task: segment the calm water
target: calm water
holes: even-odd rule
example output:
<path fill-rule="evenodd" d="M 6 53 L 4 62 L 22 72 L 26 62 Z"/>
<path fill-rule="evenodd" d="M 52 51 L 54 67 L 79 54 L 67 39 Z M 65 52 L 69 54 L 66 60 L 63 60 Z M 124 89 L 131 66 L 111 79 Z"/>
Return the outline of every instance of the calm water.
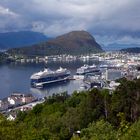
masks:
<path fill-rule="evenodd" d="M 77 71 L 75 70 L 80 67 L 84 64 L 97 64 L 97 62 L 93 61 L 84 62 L 80 61 L 76 61 L 72 62 L 50 62 L 46 64 L 42 63 L 37 64 L 33 63 L 28 64 L 14 63 L 2 65 L 0 65 L 0 99 L 1 99 L 8 96 L 9 95 L 14 92 L 19 92 L 27 94 L 27 93 L 31 93 L 36 96 L 40 97 L 52 95 L 54 93 L 58 93 L 66 91 L 70 94 L 75 90 L 79 89 L 80 86 L 82 82 L 80 81 L 74 80 L 67 83 L 62 84 L 58 84 L 54 86 L 48 87 L 42 90 L 33 88 L 30 87 L 30 76 L 34 73 L 39 71 L 43 69 L 45 65 L 49 68 L 53 70 L 55 70 L 59 68 L 61 65 L 61 67 L 69 69 L 73 74 Z"/>

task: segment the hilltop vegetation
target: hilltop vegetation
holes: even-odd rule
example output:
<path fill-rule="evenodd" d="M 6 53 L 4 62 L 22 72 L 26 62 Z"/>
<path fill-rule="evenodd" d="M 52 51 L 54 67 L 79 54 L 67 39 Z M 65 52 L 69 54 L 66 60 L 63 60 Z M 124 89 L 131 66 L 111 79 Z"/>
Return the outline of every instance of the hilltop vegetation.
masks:
<path fill-rule="evenodd" d="M 101 47 L 89 33 L 85 31 L 75 31 L 68 33 L 61 36 L 57 37 L 54 39 L 34 45 L 21 48 L 10 49 L 8 52 L 12 54 L 16 54 L 29 55 L 27 56 L 34 55 L 52 55 L 69 54 L 75 55 L 84 54 L 94 53 L 103 52 L 102 48 Z"/>
<path fill-rule="evenodd" d="M 77 93 L 75 91 L 71 97 L 65 93 L 58 94 L 53 96 L 46 99 L 45 103 L 35 106 L 32 111 L 24 112 L 19 112 L 16 121 L 8 121 L 2 116 L 0 116 L 0 139 L 3 140 L 50 140 L 69 140 L 67 139 L 76 140 L 119 140 L 126 140 L 130 139 L 133 140 L 140 139 L 140 135 L 139 131 L 140 127 L 140 122 L 139 118 L 140 114 L 140 80 L 130 81 L 125 80 L 127 79 L 121 79 L 121 84 L 116 90 L 113 94 L 109 94 L 108 90 L 103 90 L 93 89 L 90 91 Z M 72 135 L 78 130 L 82 131 L 81 132 L 80 136 L 76 135 Z"/>

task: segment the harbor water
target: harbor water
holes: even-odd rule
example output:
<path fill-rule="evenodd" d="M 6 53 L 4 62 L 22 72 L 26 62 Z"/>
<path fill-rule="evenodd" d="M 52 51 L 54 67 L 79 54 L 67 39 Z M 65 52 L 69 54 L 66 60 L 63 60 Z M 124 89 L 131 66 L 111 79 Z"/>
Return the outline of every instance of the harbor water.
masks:
<path fill-rule="evenodd" d="M 40 63 L 19 63 L 1 64 L 0 67 L 0 99 L 4 98 L 15 92 L 25 93 L 26 94 L 31 93 L 36 96 L 39 97 L 49 96 L 55 93 L 66 92 L 67 90 L 68 94 L 70 94 L 74 92 L 72 91 L 79 90 L 80 86 L 82 83 L 82 81 L 78 80 L 72 80 L 66 83 L 52 85 L 43 89 L 41 89 L 31 88 L 30 83 L 30 76 L 34 73 L 44 69 L 44 67 L 47 67 L 53 70 L 55 70 L 59 68 L 59 67 L 66 68 L 71 71 L 72 75 L 76 73 L 76 69 L 80 67 L 85 64 L 89 64 L 90 65 L 94 64 L 98 64 L 98 62 L 93 60 L 84 62 L 82 61 L 76 60 L 78 61 L 62 62 L 56 62 L 52 61 L 47 63 L 48 64 Z"/>

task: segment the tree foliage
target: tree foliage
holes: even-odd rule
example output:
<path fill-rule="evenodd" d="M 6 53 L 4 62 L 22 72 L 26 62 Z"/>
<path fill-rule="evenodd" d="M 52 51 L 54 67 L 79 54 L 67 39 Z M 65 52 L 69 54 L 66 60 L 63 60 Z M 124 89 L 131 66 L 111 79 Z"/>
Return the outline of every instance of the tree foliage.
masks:
<path fill-rule="evenodd" d="M 122 139 L 122 140 L 131 138 L 132 140 L 140 138 L 139 132 L 140 122 L 139 118 L 140 116 L 140 80 L 128 81 L 125 79 L 121 80 L 121 85 L 117 88 L 115 92 L 110 95 L 108 90 L 100 90 L 95 88 L 89 91 L 79 93 L 75 92 L 70 96 L 66 93 L 57 94 L 47 98 L 45 102 L 34 107 L 31 111 L 25 112 L 19 112 L 15 121 L 8 121 L 0 114 L 0 140 L 19 140 L 44 140 L 51 139 L 55 140 L 78 139 L 87 140 L 89 139 L 100 140 Z M 74 135 L 77 130 L 81 131 L 81 136 Z"/>

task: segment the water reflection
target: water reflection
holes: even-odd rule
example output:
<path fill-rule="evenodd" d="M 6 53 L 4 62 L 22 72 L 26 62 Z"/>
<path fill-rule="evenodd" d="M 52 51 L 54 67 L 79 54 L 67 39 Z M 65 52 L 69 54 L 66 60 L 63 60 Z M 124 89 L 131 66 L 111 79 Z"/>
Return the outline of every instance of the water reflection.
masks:
<path fill-rule="evenodd" d="M 48 87 L 42 88 L 44 89 L 30 88 L 30 92 L 33 94 L 34 94 L 39 97 L 50 96 L 55 93 L 59 93 L 66 92 L 69 94 L 73 93 L 75 90 L 79 90 L 80 86 L 83 82 L 84 81 L 78 80 L 75 80 L 71 81 L 67 82 L 69 83 L 64 83 L 52 85 Z"/>
<path fill-rule="evenodd" d="M 74 74 L 76 73 L 76 69 L 80 67 L 85 64 L 90 64 L 88 65 L 97 64 L 99 63 L 96 61 L 87 61 L 85 62 L 77 60 L 78 61 L 60 62 L 48 62 L 47 64 L 41 63 L 14 63 L 2 65 L 0 65 L 0 99 L 6 97 L 12 93 L 12 92 L 31 93 L 37 96 L 48 96 L 54 94 L 52 93 L 56 93 L 68 91 L 69 95 L 70 94 L 75 90 L 79 89 L 80 86 L 82 81 L 70 81 L 69 83 L 59 84 L 54 86 L 48 87 L 42 90 L 38 89 L 32 89 L 30 86 L 30 77 L 32 74 L 41 70 L 45 68 L 43 67 L 48 67 L 53 70 L 55 70 L 59 68 L 60 66 L 64 68 L 66 68 L 70 70 L 72 74 Z"/>

